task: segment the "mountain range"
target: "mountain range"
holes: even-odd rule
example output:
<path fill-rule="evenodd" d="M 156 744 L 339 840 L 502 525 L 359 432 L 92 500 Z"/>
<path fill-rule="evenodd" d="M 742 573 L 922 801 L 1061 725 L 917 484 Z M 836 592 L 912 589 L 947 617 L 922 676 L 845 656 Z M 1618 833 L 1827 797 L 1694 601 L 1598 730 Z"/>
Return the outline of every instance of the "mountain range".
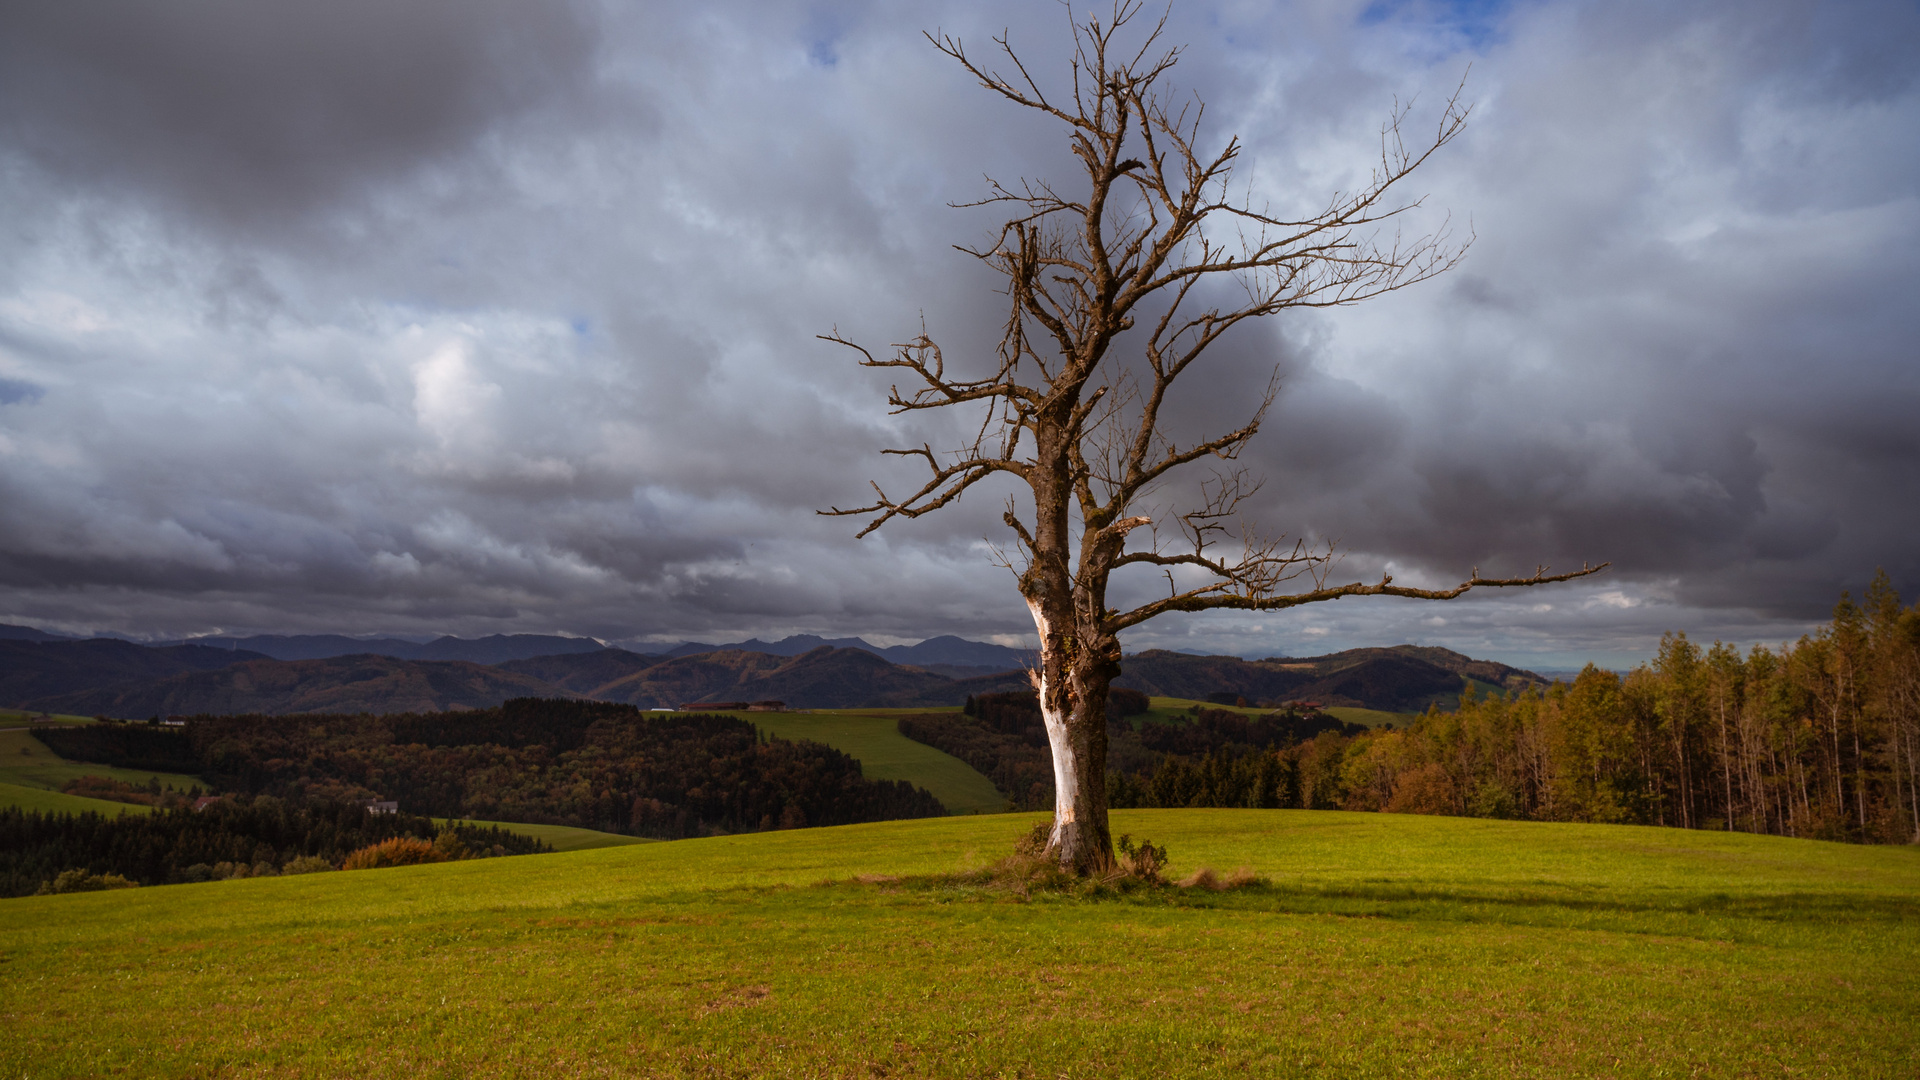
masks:
<path fill-rule="evenodd" d="M 757 639 L 728 644 L 686 642 L 670 647 L 635 641 L 605 643 L 591 638 L 525 634 L 464 639 L 446 635 L 426 642 L 387 637 L 362 638 L 330 634 L 298 635 L 215 636 L 159 643 L 163 645 L 191 645 L 252 652 L 280 660 L 306 660 L 369 654 L 413 660 L 437 660 L 495 664 L 560 654 L 599 652 L 613 648 L 672 659 L 712 652 L 735 651 L 794 657 L 825 647 L 862 650 L 897 664 L 918 666 L 957 678 L 1008 670 L 1032 664 L 1035 652 L 946 635 L 928 639 L 914 645 L 876 646 L 858 637 L 831 639 L 805 633 L 770 642 Z M 29 627 L 0 626 L 0 640 L 16 637 L 27 640 L 72 640 Z"/>
<path fill-rule="evenodd" d="M 422 643 L 394 638 L 363 639 L 339 635 L 257 635 L 246 637 L 205 637 L 175 643 L 252 652 L 278 660 L 310 660 L 367 654 L 411 660 L 452 661 L 491 664 L 537 656 L 605 650 L 607 646 L 592 638 L 521 634 L 467 639 L 445 636 Z"/>
<path fill-rule="evenodd" d="M 130 718 L 177 715 L 431 712 L 492 707 L 515 697 L 574 697 L 538 679 L 466 661 L 415 661 L 364 653 L 352 656 L 286 661 L 255 656 L 215 670 L 185 672 L 158 679 L 42 697 L 26 703 L 26 707 L 51 712 Z"/>
<path fill-rule="evenodd" d="M 1252 701 L 1312 701 L 1324 706 L 1348 706 L 1400 712 L 1424 710 L 1432 702 L 1450 703 L 1458 697 L 1465 679 L 1472 679 L 1482 691 L 1509 691 L 1548 682 L 1537 674 L 1492 661 L 1477 660 L 1444 648 L 1403 645 L 1354 649 L 1316 657 L 1251 660 L 1220 656 L 1198 656 L 1154 650 L 1126 657 L 1115 685 L 1142 691 L 1150 695 L 1203 699 L 1214 693 L 1231 692 Z"/>
<path fill-rule="evenodd" d="M 793 635 L 776 642 L 764 642 L 757 639 L 726 645 L 687 642 L 664 652 L 665 657 L 676 658 L 709 652 L 730 651 L 756 652 L 779 656 L 798 656 L 822 647 L 862 650 L 897 664 L 911 665 L 958 677 L 1004 671 L 1030 666 L 1037 660 L 1037 652 L 969 640 L 950 635 L 931 638 L 910 646 L 902 645 L 883 647 L 875 646 L 858 637 L 831 639 L 810 635 Z"/>
<path fill-rule="evenodd" d="M 445 637 L 424 643 L 334 636 L 261 636 L 148 647 L 115 639 L 31 638 L 0 634 L 0 704 L 57 712 L 132 717 L 205 713 L 393 712 L 485 708 L 517 696 L 576 697 L 667 709 L 701 701 L 780 699 L 793 708 L 924 707 L 958 704 L 971 694 L 1026 689 L 1028 652 L 951 637 L 880 650 L 856 638 L 831 640 L 802 635 L 771 643 L 754 640 L 722 648 L 691 642 L 657 655 L 612 647 L 590 639 L 537 635 L 501 635 L 473 640 Z M 1155 695 L 1197 699 L 1226 694 L 1252 703 L 1311 700 L 1323 705 L 1411 711 L 1456 698 L 1466 678 L 1489 690 L 1509 690 L 1546 681 L 1531 672 L 1437 648 L 1404 646 L 1350 650 L 1318 657 L 1251 659 L 1154 651 L 1128 656 L 1116 685 Z M 411 650 L 411 656 L 332 650 L 370 645 Z"/>

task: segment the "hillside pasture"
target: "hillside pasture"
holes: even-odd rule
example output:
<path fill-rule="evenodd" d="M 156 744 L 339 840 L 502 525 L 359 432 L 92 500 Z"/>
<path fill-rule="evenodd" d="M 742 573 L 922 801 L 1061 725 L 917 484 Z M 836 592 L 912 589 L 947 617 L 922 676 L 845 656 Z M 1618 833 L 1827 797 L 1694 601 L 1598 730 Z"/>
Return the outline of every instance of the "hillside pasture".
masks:
<path fill-rule="evenodd" d="M 541 840 L 558 852 L 566 852 L 662 842 L 654 839 L 600 831 L 564 825 L 530 824 L 512 822 L 457 819 L 462 824 L 483 828 L 494 827 Z M 435 819 L 442 822 L 448 819 Z"/>
<path fill-rule="evenodd" d="M 75 814 L 96 813 L 111 818 L 127 812 L 152 813 L 152 807 L 72 795 L 40 787 L 22 785 L 0 781 L 0 808 L 17 808 L 28 811 Z"/>
<path fill-rule="evenodd" d="M 887 710 L 817 711 L 788 713 L 742 712 L 733 714 L 750 721 L 766 734 L 790 740 L 812 740 L 837 749 L 861 761 L 863 775 L 873 780 L 903 780 L 927 789 L 952 814 L 997 813 L 1007 809 L 1007 801 L 993 786 L 991 781 L 963 761 L 937 749 L 906 738 L 898 732 L 898 715 L 916 712 L 953 710 Z"/>
<path fill-rule="evenodd" d="M 26 724 L 36 720 L 47 720 L 62 724 L 85 724 L 97 722 L 92 717 L 69 714 L 46 714 L 38 711 L 6 708 L 0 708 L 0 728 L 16 724 Z"/>
<path fill-rule="evenodd" d="M 1323 708 L 1322 711 L 1344 723 L 1353 723 L 1372 728 L 1377 728 L 1388 723 L 1401 728 L 1412 719 L 1419 715 L 1415 713 L 1401 713 L 1352 707 L 1336 707 Z"/>
<path fill-rule="evenodd" d="M 1015 895 L 911 876 L 971 869 L 1001 855 L 1039 815 L 960 817 L 745 835 L 494 860 L 9 900 L 0 939 L 1 1070 L 25 1075 L 966 1076 L 1912 1076 L 1919 1068 L 1920 851 L 1672 830 L 1304 811 L 1160 810 L 1116 812 L 1114 828 L 1169 845 L 1174 873 L 1249 865 L 1270 883 L 1234 892 L 1167 889 L 1099 899 Z"/>
<path fill-rule="evenodd" d="M 1151 697 L 1149 711 L 1128 718 L 1136 728 L 1146 723 L 1167 723 L 1189 718 L 1199 709 L 1222 710 L 1250 718 L 1267 715 L 1277 710 L 1252 706 L 1231 706 L 1190 699 L 1167 697 Z M 1320 711 L 1343 722 L 1375 727 L 1390 723 L 1398 727 L 1403 726 L 1417 714 L 1350 707 L 1325 707 Z"/>

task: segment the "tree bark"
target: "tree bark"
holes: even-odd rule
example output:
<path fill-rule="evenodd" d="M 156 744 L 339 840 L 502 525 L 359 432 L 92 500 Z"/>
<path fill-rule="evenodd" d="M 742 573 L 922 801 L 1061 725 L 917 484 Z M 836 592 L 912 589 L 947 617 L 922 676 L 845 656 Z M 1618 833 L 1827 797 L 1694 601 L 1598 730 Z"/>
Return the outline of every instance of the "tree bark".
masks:
<path fill-rule="evenodd" d="M 1105 708 L 1110 678 L 1104 672 L 1074 663 L 1055 682 L 1043 668 L 1037 678 L 1042 714 L 1049 738 L 1055 778 L 1055 814 L 1047 852 L 1063 869 L 1086 876 L 1110 871 L 1114 864 L 1109 826 L 1105 770 L 1107 747 Z"/>

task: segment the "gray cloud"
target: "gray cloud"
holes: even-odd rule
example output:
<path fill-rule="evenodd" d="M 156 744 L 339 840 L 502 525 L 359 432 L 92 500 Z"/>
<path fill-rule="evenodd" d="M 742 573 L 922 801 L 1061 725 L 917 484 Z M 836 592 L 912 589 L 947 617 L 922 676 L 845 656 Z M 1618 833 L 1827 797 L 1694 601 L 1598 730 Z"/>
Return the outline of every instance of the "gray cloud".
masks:
<path fill-rule="evenodd" d="M 178 4 L 110 8 L 84 5 L 16 5 L 0 16 L 0 124 L 10 147 L 63 183 L 104 190 L 114 197 L 154 200 L 168 213 L 186 212 L 224 224 L 328 212 L 369 184 L 392 180 L 448 158 L 467 157 L 483 137 L 510 118 L 565 98 L 593 73 L 591 30 L 567 4 L 455 3 L 389 4 L 368 0 L 282 8 L 233 0 L 191 0 Z"/>
<path fill-rule="evenodd" d="M 857 543 L 852 522 L 812 514 L 913 476 L 875 451 L 902 442 L 958 443 L 964 418 L 886 416 L 884 382 L 812 336 L 833 326 L 880 345 L 930 326 L 958 365 L 989 356 L 1003 312 L 990 275 L 948 246 L 985 236 L 992 213 L 944 208 L 981 192 L 981 176 L 1068 175 L 1061 134 L 974 88 L 918 36 L 939 27 L 982 49 L 1003 26 L 1057 79 L 1065 16 L 1049 6 L 846 5 L 815 9 L 342 4 L 306 9 L 198 2 L 107 14 L 46 4 L 0 20 L 0 619 L 158 635 L 228 630 L 561 631 L 664 639 L 813 631 L 905 638 L 1028 634 L 1007 575 L 990 562 L 1003 488 Z M 1445 6 L 1316 3 L 1263 11 L 1187 4 L 1174 14 L 1181 84 L 1209 99 L 1215 137 L 1240 132 L 1255 197 L 1294 206 L 1361 177 L 1396 95 L 1422 124 L 1471 62 L 1475 121 L 1419 188 L 1478 235 L 1467 265 L 1450 277 L 1357 309 L 1276 321 L 1227 339 L 1173 405 L 1183 435 L 1234 422 L 1276 369 L 1284 389 L 1248 462 L 1267 475 L 1261 520 L 1349 551 L 1340 574 L 1440 581 L 1468 570 L 1613 560 L 1603 583 L 1434 607 L 1382 603 L 1272 616 L 1213 616 L 1156 623 L 1130 642 L 1263 655 L 1411 639 L 1552 666 L 1590 655 L 1624 663 L 1672 627 L 1751 643 L 1796 633 L 1880 565 L 1920 592 L 1920 449 L 1912 287 L 1920 221 L 1914 12 L 1900 5 L 1519 5 L 1463 22 Z"/>

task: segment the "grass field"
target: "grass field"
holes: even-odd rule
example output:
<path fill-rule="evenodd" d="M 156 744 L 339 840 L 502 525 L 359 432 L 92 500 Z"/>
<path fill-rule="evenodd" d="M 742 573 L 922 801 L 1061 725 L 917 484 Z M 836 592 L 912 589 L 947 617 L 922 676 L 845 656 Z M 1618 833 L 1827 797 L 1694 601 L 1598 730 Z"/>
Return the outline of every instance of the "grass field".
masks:
<path fill-rule="evenodd" d="M 96 722 L 90 717 L 66 714 L 44 714 L 34 711 L 0 708 L 0 727 L 16 722 L 25 723 L 44 717 L 63 724 L 82 724 Z"/>
<path fill-rule="evenodd" d="M 518 834 L 543 840 L 558 852 L 566 852 L 661 842 L 653 839 L 604 832 L 572 826 L 517 823 L 460 819 L 462 823 L 484 827 L 496 826 Z M 443 822 L 447 819 L 435 819 Z"/>
<path fill-rule="evenodd" d="M 1328 707 L 1321 711 L 1345 723 L 1354 723 L 1369 727 L 1378 727 L 1384 724 L 1392 724 L 1396 727 L 1403 727 L 1420 714 L 1414 713 L 1402 713 L 1351 707 Z"/>
<path fill-rule="evenodd" d="M 983 816 L 746 835 L 530 857 L 9 900 L 0 905 L 0 1074 L 34 1076 L 1325 1076 L 1913 1076 L 1920 1071 L 1920 852 L 1712 833 L 1307 811 L 1159 810 L 1116 812 L 1115 828 L 1168 844 L 1175 870 L 1252 865 L 1272 884 L 1229 894 L 1174 890 L 1121 899 L 1018 898 L 922 884 L 854 883 L 853 875 L 945 872 L 997 858 L 1038 816 Z"/>
<path fill-rule="evenodd" d="M 860 760 L 863 774 L 870 779 L 903 780 L 925 787 L 953 814 L 996 813 L 1007 808 L 1007 802 L 987 778 L 961 760 L 932 747 L 906 738 L 898 732 L 897 717 L 907 713 L 950 710 L 864 710 L 854 711 L 791 713 L 736 713 L 770 735 L 792 740 L 809 739 L 838 749 Z"/>
<path fill-rule="evenodd" d="M 1208 702 L 1167 697 L 1152 697 L 1150 712 L 1131 717 L 1134 726 L 1149 722 L 1169 722 L 1181 716 L 1191 716 L 1194 708 L 1221 709 L 1249 717 L 1265 715 L 1275 710 L 1251 706 L 1245 707 L 1216 705 Z M 1384 723 L 1391 723 L 1398 727 L 1403 726 L 1417 714 L 1348 707 L 1329 707 L 1321 710 L 1345 723 L 1356 723 L 1371 727 L 1377 727 Z"/>
<path fill-rule="evenodd" d="M 21 785 L 0 781 L 0 807 L 18 807 L 25 810 L 52 813 L 98 813 L 111 817 L 127 812 L 152 813 L 152 807 L 70 795 L 49 789 Z"/>

